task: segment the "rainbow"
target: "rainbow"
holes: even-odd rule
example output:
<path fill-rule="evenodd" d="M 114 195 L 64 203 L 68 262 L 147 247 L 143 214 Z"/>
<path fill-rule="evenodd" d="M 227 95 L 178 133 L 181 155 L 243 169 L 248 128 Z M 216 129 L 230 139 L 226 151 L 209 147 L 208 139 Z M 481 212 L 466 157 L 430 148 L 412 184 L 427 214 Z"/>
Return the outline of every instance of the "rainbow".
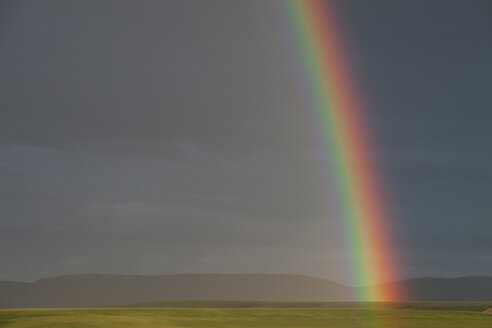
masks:
<path fill-rule="evenodd" d="M 398 266 L 394 252 L 396 246 L 392 239 L 392 229 L 387 213 L 387 207 L 382 196 L 381 183 L 375 169 L 372 146 L 369 140 L 367 122 L 363 116 L 357 93 L 352 80 L 348 61 L 332 5 L 328 0 L 283 0 L 282 5 L 287 17 L 291 32 L 294 36 L 295 49 L 301 65 L 306 89 L 309 94 L 324 148 L 332 184 L 336 194 L 337 213 L 347 242 L 350 246 L 350 270 L 354 285 L 364 286 L 357 296 L 360 301 L 388 301 L 404 299 L 403 291 L 398 288 L 396 284 L 378 284 L 398 280 Z"/>

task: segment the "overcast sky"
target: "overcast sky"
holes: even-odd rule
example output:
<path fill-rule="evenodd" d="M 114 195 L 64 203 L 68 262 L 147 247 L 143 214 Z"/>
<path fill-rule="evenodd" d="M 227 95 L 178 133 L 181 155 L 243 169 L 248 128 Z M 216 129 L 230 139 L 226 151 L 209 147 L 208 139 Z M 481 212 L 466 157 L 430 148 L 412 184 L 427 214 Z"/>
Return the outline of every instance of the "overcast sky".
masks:
<path fill-rule="evenodd" d="M 319 142 L 315 139 L 288 41 L 290 36 L 275 0 L 74 1 L 18 1 L 0 1 L 0 280 L 34 280 L 48 276 L 76 273 L 115 273 L 154 274 L 216 272 L 233 273 L 300 273 L 348 283 L 341 265 L 348 255 L 327 207 Z M 346 0 L 337 2 L 359 89 L 364 98 L 395 226 L 405 277 L 435 276 L 492 275 L 492 109 L 492 3 L 487 0 Z"/>

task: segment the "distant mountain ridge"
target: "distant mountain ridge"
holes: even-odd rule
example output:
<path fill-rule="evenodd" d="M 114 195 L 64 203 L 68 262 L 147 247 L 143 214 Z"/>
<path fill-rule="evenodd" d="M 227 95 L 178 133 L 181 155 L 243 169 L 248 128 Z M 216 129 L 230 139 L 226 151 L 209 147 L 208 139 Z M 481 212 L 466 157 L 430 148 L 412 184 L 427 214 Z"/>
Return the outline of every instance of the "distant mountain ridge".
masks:
<path fill-rule="evenodd" d="M 468 276 L 470 277 L 450 278 L 421 278 L 409 279 L 399 282 L 382 284 L 387 287 L 388 285 L 403 284 L 407 294 L 406 296 L 409 301 L 492 301 L 492 276 Z"/>
<path fill-rule="evenodd" d="M 227 300 L 270 301 L 348 300 L 353 299 L 353 289 L 326 280 L 297 275 L 253 274 L 187 274 L 154 276 L 108 275 L 88 274 L 90 275 L 73 275 L 42 279 L 34 283 L 0 282 L 0 307 L 4 308 L 43 307 L 87 307 L 117 304 L 175 300 Z"/>
<path fill-rule="evenodd" d="M 33 283 L 0 281 L 0 308 L 55 307 L 88 307 L 123 304 L 164 301 L 193 300 L 232 301 L 264 301 L 299 302 L 354 301 L 357 293 L 357 288 L 344 286 L 328 280 L 299 275 L 269 274 L 186 274 L 153 276 L 85 274 L 87 275 L 69 275 L 42 279 Z M 407 301 L 492 301 L 492 277 L 464 277 L 455 279 L 441 278 L 422 278 L 384 284 L 383 285 L 403 284 L 408 291 Z"/>

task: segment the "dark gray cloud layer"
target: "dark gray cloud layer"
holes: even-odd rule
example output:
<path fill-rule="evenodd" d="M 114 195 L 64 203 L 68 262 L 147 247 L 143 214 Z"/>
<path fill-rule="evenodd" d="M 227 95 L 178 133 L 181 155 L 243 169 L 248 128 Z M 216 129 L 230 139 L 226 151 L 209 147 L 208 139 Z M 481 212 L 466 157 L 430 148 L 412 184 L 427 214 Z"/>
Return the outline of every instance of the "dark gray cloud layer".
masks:
<path fill-rule="evenodd" d="M 67 273 L 102 272 L 154 274 L 185 272 L 271 272 L 302 273 L 345 281 L 339 264 L 348 256 L 329 215 L 318 156 L 322 152 L 311 131 L 308 115 L 279 11 L 272 1 L 210 1 L 11 1 L 2 3 L 0 33 L 0 279 L 22 280 Z M 489 196 L 492 185 L 490 111 L 491 6 L 485 1 L 350 1 L 338 2 L 360 87 L 367 100 L 369 118 L 379 145 L 380 159 L 405 261 L 406 276 L 491 274 L 492 224 Z"/>
<path fill-rule="evenodd" d="M 371 104 L 370 117 L 375 123 L 378 140 L 382 143 L 383 166 L 386 170 L 391 198 L 397 213 L 407 264 L 408 275 L 445 275 L 490 274 L 492 270 L 490 254 L 492 242 L 488 232 L 492 230 L 490 194 L 492 183 L 491 150 L 492 132 L 490 125 L 492 118 L 490 110 L 491 98 L 489 90 L 492 84 L 492 66 L 489 59 L 491 55 L 492 7 L 489 1 L 411 1 L 377 1 L 375 6 L 356 1 L 344 2 L 348 20 L 348 26 L 355 41 L 352 45 L 357 59 L 361 83 Z"/>

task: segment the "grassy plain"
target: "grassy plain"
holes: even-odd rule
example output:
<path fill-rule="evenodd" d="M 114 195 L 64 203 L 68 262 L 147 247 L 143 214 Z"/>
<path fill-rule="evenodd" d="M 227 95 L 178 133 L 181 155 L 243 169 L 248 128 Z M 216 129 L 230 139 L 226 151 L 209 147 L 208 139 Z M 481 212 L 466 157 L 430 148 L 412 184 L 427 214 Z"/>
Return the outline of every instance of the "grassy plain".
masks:
<path fill-rule="evenodd" d="M 344 303 L 352 308 L 342 307 L 343 303 L 333 303 L 331 308 L 326 307 L 310 308 L 275 308 L 261 307 L 211 308 L 199 307 L 196 303 L 194 308 L 184 306 L 186 302 L 181 302 L 182 308 L 108 308 L 86 309 L 10 309 L 0 310 L 0 327 L 17 328 L 35 328 L 39 327 L 62 328 L 93 328 L 97 327 L 112 328 L 120 327 L 171 328 L 243 328 L 247 327 L 264 328 L 343 328 L 452 328 L 456 327 L 477 328 L 492 328 L 492 315 L 477 312 L 491 303 L 461 303 L 412 303 L 416 308 L 420 304 L 421 309 L 406 307 L 385 306 L 383 307 L 371 305 L 363 307 L 357 307 L 352 303 Z M 253 302 L 242 302 L 249 305 Z M 469 311 L 462 311 L 465 307 Z"/>
<path fill-rule="evenodd" d="M 112 306 L 109 307 L 128 308 L 330 308 L 334 309 L 339 308 L 352 309 L 350 308 L 371 309 L 403 309 L 426 310 L 472 311 L 473 312 L 482 312 L 489 308 L 492 308 L 492 302 L 398 302 L 273 302 L 231 301 L 163 301 L 159 302 L 138 303 Z"/>

